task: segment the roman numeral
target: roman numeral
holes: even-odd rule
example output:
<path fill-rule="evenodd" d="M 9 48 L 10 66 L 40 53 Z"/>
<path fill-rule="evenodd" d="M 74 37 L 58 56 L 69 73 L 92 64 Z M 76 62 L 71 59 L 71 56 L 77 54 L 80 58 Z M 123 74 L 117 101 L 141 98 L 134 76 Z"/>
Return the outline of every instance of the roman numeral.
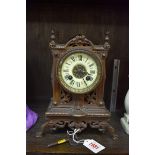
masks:
<path fill-rule="evenodd" d="M 76 82 L 77 87 L 80 87 L 80 82 Z"/>
<path fill-rule="evenodd" d="M 81 62 L 82 60 L 82 55 L 78 55 L 78 58 Z"/>
<path fill-rule="evenodd" d="M 68 80 L 68 75 L 66 75 L 65 78 L 65 80 Z"/>
<path fill-rule="evenodd" d="M 73 55 L 71 58 L 74 62 L 75 60 L 74 56 Z"/>
<path fill-rule="evenodd" d="M 88 66 L 91 67 L 95 64 L 93 63 Z"/>
<path fill-rule="evenodd" d="M 85 60 L 85 64 L 87 62 L 88 58 Z"/>
<path fill-rule="evenodd" d="M 73 79 L 70 83 L 70 85 L 74 85 L 75 81 Z"/>
<path fill-rule="evenodd" d="M 90 70 L 90 74 L 95 74 L 95 70 Z"/>
<path fill-rule="evenodd" d="M 84 81 L 84 77 L 83 80 L 86 86 L 87 86 L 87 84 L 85 80 Z"/>
<path fill-rule="evenodd" d="M 66 62 L 67 65 L 72 65 L 70 64 Z"/>
<path fill-rule="evenodd" d="M 69 69 L 64 69 L 63 72 L 69 72 Z"/>

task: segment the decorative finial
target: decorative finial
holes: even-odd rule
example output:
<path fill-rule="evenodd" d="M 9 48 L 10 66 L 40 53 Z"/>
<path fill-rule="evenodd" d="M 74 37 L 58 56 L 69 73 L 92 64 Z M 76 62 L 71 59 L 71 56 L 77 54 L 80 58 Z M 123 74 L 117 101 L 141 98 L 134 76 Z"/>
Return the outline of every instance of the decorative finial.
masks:
<path fill-rule="evenodd" d="M 108 31 L 106 31 L 105 34 L 105 41 L 109 41 L 109 36 L 110 32 Z"/>
<path fill-rule="evenodd" d="M 51 32 L 51 38 L 50 36 L 51 41 L 50 41 L 49 45 L 52 49 L 53 46 L 54 48 L 56 44 L 55 41 L 55 34 L 53 28 Z"/>
<path fill-rule="evenodd" d="M 105 34 L 105 41 L 104 45 L 103 45 L 105 50 L 109 50 L 110 48 L 109 40 L 109 36 L 110 32 L 108 31 L 106 31 Z"/>

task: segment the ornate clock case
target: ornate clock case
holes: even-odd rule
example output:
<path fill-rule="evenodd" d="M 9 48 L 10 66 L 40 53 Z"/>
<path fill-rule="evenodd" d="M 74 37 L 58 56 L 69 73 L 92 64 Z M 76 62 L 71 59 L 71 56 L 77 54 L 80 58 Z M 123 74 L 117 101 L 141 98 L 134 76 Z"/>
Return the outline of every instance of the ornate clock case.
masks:
<path fill-rule="evenodd" d="M 104 88 L 106 76 L 106 71 L 105 64 L 109 49 L 110 49 L 108 31 L 105 35 L 105 40 L 103 45 L 95 45 L 83 35 L 78 35 L 69 41 L 65 44 L 56 44 L 54 40 L 55 40 L 55 36 L 52 30 L 51 40 L 49 44 L 53 60 L 52 70 L 51 74 L 52 88 L 52 95 L 51 101 L 47 110 L 45 114 L 46 118 L 46 122 L 42 125 L 41 130 L 37 135 L 39 137 L 43 135 L 48 128 L 53 131 L 61 128 L 68 127 L 72 129 L 78 128 L 81 131 L 85 129 L 89 126 L 92 128 L 95 128 L 102 132 L 106 131 L 107 129 L 113 138 L 113 139 L 118 138 L 114 131 L 114 129 L 109 123 L 110 118 L 111 114 L 106 108 L 103 98 L 104 98 Z"/>

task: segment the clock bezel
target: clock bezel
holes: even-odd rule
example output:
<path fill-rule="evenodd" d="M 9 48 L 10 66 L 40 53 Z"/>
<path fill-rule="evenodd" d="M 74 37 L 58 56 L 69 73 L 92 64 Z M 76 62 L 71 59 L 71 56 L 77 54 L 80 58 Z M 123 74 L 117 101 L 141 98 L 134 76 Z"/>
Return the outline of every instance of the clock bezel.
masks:
<path fill-rule="evenodd" d="M 92 91 L 98 86 L 101 81 L 103 77 L 103 72 L 102 63 L 100 59 L 97 54 L 93 53 L 93 51 L 91 50 L 79 48 L 74 49 L 68 50 L 67 50 L 60 58 L 57 64 L 58 65 L 56 73 L 59 84 L 67 91 L 74 94 L 86 94 Z M 94 86 L 83 89 L 83 91 L 76 89 L 71 87 L 66 84 L 62 77 L 61 70 L 62 66 L 64 62 L 67 58 L 68 57 L 73 54 L 75 54 L 76 53 L 83 53 L 88 55 L 93 58 L 97 65 L 98 71 L 97 78 L 93 84 L 93 85 Z"/>

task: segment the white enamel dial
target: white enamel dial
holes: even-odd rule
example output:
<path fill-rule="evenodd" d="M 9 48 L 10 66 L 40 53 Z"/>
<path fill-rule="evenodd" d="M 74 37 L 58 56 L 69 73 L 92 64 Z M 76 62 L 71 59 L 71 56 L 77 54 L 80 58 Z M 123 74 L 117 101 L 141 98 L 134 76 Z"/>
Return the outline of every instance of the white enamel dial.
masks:
<path fill-rule="evenodd" d="M 68 90 L 74 93 L 85 93 L 92 90 L 98 83 L 100 79 L 101 75 L 101 65 L 99 60 L 95 55 L 91 55 L 87 52 L 81 51 L 79 50 L 75 52 L 72 52 L 63 58 L 60 62 L 58 68 L 58 75 L 60 83 Z"/>

